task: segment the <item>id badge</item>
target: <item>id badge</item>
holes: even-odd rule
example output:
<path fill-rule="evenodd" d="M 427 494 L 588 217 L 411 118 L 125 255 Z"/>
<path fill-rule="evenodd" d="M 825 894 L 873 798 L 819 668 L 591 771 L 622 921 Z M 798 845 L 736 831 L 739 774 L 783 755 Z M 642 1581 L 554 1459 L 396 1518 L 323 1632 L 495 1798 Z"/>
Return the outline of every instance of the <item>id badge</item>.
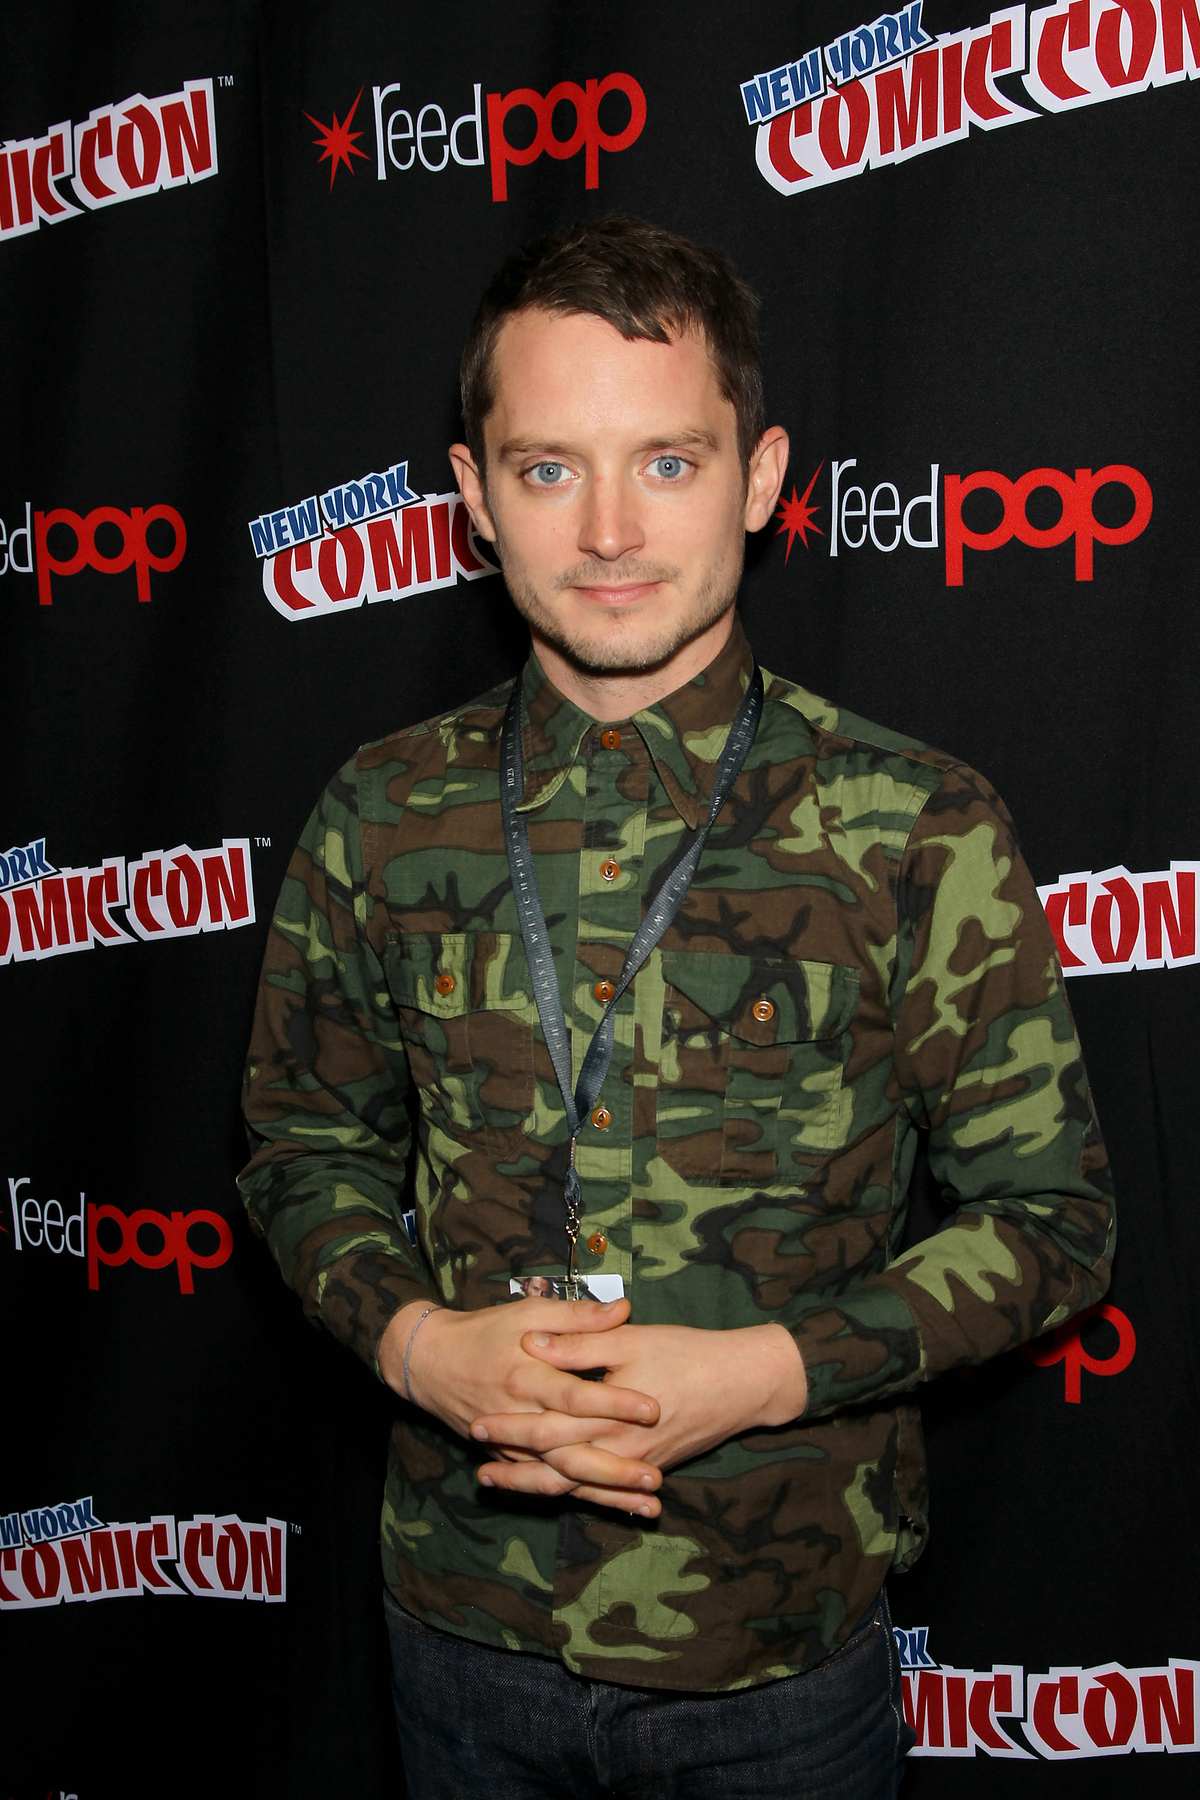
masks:
<path fill-rule="evenodd" d="M 625 1297 L 623 1279 L 619 1274 L 599 1274 L 552 1277 L 538 1275 L 523 1277 L 511 1276 L 509 1287 L 510 1294 L 525 1297 L 545 1297 L 569 1300 L 594 1299 L 605 1303 Z"/>

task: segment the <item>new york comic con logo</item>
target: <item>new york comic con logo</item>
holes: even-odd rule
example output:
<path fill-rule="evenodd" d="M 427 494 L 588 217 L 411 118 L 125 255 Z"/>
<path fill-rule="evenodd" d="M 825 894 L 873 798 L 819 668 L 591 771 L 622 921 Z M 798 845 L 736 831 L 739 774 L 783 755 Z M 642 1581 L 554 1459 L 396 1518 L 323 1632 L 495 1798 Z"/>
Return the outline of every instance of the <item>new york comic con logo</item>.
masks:
<path fill-rule="evenodd" d="M 106 858 L 98 865 L 59 868 L 48 860 L 44 836 L 0 854 L 0 967 L 10 963 L 37 962 L 66 954 L 133 943 L 163 941 L 252 924 L 255 916 L 249 839 L 224 839 L 220 847 L 196 851 L 184 843 L 168 851 L 153 850 L 136 859 Z"/>
<path fill-rule="evenodd" d="M 987 132 L 1197 78 L 1200 68 L 1200 0 L 1068 0 L 1042 7 L 1019 5 L 997 10 L 980 26 L 934 36 L 926 28 L 923 0 L 913 2 L 739 83 L 745 121 L 755 128 L 755 160 L 764 179 L 781 193 L 793 196 L 965 140 L 973 132 Z M 1008 77 L 1035 106 L 1024 105 L 1000 84 Z"/>
<path fill-rule="evenodd" d="M 286 1600 L 287 1522 L 269 1517 L 263 1524 L 245 1522 L 235 1514 L 215 1515 L 200 1513 L 185 1519 L 160 1514 L 139 1523 L 105 1523 L 96 1516 L 91 1495 L 72 1501 L 0 1515 L 0 1610 L 19 1610 L 145 1594 L 256 1600 L 278 1604 Z"/>
<path fill-rule="evenodd" d="M 1172 1658 L 1164 1665 L 1133 1669 L 1115 1661 L 1097 1665 L 1055 1667 L 1044 1673 L 1028 1672 L 1016 1665 L 996 1665 L 983 1672 L 940 1665 L 930 1653 L 928 1627 L 894 1628 L 901 1670 L 905 1716 L 918 1738 L 911 1755 L 922 1757 L 987 1757 L 1002 1761 L 1071 1760 L 1143 1753 L 1185 1753 L 1200 1750 L 1197 1733 L 1200 1662 Z"/>
<path fill-rule="evenodd" d="M 348 611 L 366 602 L 394 601 L 494 574 L 497 566 L 472 529 L 466 506 L 457 492 L 418 494 L 408 485 L 408 463 L 404 460 L 381 472 L 372 472 L 251 519 L 248 527 L 254 554 L 261 560 L 263 592 L 274 610 L 290 621 Z"/>
<path fill-rule="evenodd" d="M 646 121 L 646 98 L 640 83 L 628 73 L 618 72 L 599 78 L 560 81 L 542 93 L 528 86 L 482 96 L 482 83 L 472 84 L 473 103 L 454 117 L 455 102 L 448 108 L 398 81 L 372 87 L 372 112 L 355 125 L 364 91 L 361 87 L 342 115 L 334 111 L 327 122 L 307 111 L 302 116 L 315 129 L 319 163 L 328 165 L 330 191 L 342 169 L 353 176 L 359 163 L 373 163 L 378 182 L 420 171 L 432 175 L 489 165 L 492 202 L 508 200 L 510 167 L 528 167 L 545 155 L 559 162 L 583 157 L 584 188 L 595 191 L 600 183 L 601 156 L 622 153 L 639 139 Z M 366 118 L 373 122 L 373 157 L 360 146 L 367 133 Z"/>
<path fill-rule="evenodd" d="M 826 488 L 822 459 L 801 495 L 795 483 L 776 511 L 777 535 L 786 535 L 785 562 L 798 541 L 807 551 L 811 539 L 823 542 L 831 559 L 871 551 L 889 555 L 901 549 L 942 552 L 946 587 L 963 587 L 978 557 L 996 552 L 1015 542 L 1040 551 L 1070 546 L 1074 580 L 1091 582 L 1096 574 L 1098 548 L 1107 551 L 1128 545 L 1144 533 L 1153 515 L 1153 493 L 1144 473 L 1125 463 L 1067 469 L 1040 467 L 1013 476 L 992 469 L 963 474 L 946 472 L 935 462 L 912 484 L 877 478 L 879 471 L 861 472 L 857 456 L 831 462 Z"/>
<path fill-rule="evenodd" d="M 206 179 L 217 173 L 217 151 L 212 80 L 185 81 L 182 91 L 149 99 L 140 93 L 93 110 L 84 122 L 53 124 L 43 136 L 6 140 L 0 148 L 0 240 L 20 236 L 90 211 Z"/>

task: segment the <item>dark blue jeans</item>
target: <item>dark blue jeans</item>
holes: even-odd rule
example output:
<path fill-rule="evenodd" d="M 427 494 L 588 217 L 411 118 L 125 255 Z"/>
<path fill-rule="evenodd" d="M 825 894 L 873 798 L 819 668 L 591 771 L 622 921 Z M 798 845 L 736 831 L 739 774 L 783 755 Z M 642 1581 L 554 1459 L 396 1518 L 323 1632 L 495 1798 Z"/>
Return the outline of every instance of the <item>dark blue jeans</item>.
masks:
<path fill-rule="evenodd" d="M 809 1672 L 733 1693 L 715 1694 L 636 1689 L 578 1677 L 549 1657 L 491 1648 L 426 1627 L 385 1595 L 393 1664 L 393 1689 L 409 1800 L 726 1800 L 894 1800 L 912 1734 L 902 1717 L 899 1667 L 885 1595 L 842 1648 Z"/>

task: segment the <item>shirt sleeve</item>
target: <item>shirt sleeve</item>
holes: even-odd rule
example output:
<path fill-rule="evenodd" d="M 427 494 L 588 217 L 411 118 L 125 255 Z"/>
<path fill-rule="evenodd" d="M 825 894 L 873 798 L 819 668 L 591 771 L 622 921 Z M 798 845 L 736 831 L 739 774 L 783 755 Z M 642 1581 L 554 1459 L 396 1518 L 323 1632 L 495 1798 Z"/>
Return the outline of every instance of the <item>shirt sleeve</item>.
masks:
<path fill-rule="evenodd" d="M 300 1294 L 305 1311 L 374 1367 L 377 1343 L 392 1315 L 414 1299 L 433 1299 L 431 1276 L 405 1234 L 401 1212 L 411 1134 L 407 1105 L 410 1077 L 379 956 L 366 930 L 371 900 L 365 882 L 357 768 L 352 761 L 331 783 L 311 816 L 288 867 L 268 939 L 246 1072 L 244 1108 L 254 1155 L 237 1180 L 253 1227 L 267 1240 L 286 1280 Z"/>
<path fill-rule="evenodd" d="M 926 802 L 907 842 L 898 879 L 896 953 L 891 990 L 894 1042 L 891 1097 L 927 1139 L 930 1168 L 951 1213 L 944 1225 L 879 1273 L 836 1297 L 802 1299 L 788 1320 L 810 1379 L 808 1417 L 901 1392 L 949 1368 L 981 1362 L 1063 1322 L 1101 1297 L 1107 1289 L 1115 1228 L 1109 1171 L 1054 944 L 1032 879 L 1015 843 L 1011 820 L 994 792 L 972 770 L 953 768 Z"/>

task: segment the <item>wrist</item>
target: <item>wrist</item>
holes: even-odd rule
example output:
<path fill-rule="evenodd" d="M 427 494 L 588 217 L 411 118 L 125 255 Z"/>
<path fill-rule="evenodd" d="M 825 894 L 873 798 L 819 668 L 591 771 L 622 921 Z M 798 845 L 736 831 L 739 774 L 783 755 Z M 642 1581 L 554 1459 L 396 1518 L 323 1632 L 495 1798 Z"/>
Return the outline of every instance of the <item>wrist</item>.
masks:
<path fill-rule="evenodd" d="M 406 1390 L 406 1377 L 411 1385 L 411 1368 L 406 1369 L 406 1361 L 411 1363 L 411 1350 L 413 1335 L 420 1323 L 427 1327 L 433 1311 L 440 1308 L 440 1304 L 429 1297 L 407 1304 L 394 1314 L 380 1338 L 376 1354 L 376 1362 L 380 1375 L 389 1387 L 404 1399 L 410 1397 Z"/>
<path fill-rule="evenodd" d="M 773 1323 L 751 1328 L 761 1340 L 759 1349 L 763 1359 L 763 1379 L 760 1391 L 762 1397 L 756 1422 L 759 1426 L 774 1427 L 789 1424 L 801 1418 L 807 1406 L 808 1386 L 805 1368 L 799 1349 L 791 1335 L 782 1324 Z"/>

